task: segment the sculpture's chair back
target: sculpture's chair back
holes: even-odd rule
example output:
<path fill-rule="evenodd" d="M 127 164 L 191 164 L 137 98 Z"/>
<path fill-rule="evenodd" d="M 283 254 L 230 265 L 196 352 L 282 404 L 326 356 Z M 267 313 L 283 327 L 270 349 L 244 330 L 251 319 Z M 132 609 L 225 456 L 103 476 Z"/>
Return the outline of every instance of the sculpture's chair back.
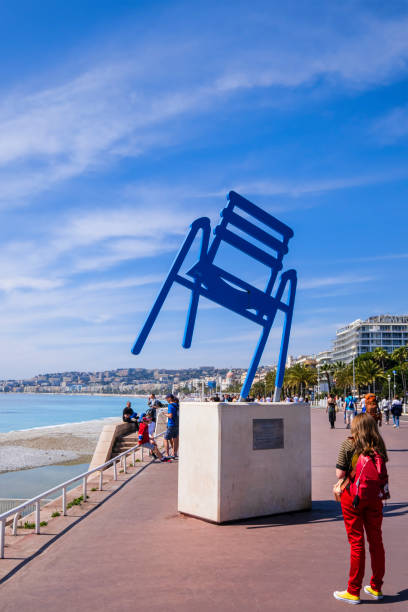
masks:
<path fill-rule="evenodd" d="M 208 261 L 213 262 L 221 243 L 225 242 L 270 268 L 271 274 L 265 292 L 270 296 L 277 276 L 283 266 L 282 261 L 288 250 L 288 243 L 294 232 L 287 226 L 271 215 L 233 191 L 228 194 L 228 203 L 221 213 L 222 220 L 214 230 L 215 237 L 212 242 L 208 254 Z M 269 232 L 255 223 L 262 223 Z M 243 216 L 240 212 L 249 216 L 251 220 Z M 255 239 L 260 246 L 253 244 Z M 240 234 L 236 233 L 235 229 L 239 230 Z"/>

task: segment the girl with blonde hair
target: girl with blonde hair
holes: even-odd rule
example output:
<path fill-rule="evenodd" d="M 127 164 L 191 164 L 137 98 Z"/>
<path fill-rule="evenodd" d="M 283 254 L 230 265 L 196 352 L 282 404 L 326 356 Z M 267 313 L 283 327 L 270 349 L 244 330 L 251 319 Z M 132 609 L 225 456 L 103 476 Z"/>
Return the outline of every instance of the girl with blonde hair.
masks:
<path fill-rule="evenodd" d="M 336 475 L 338 479 L 344 479 L 347 484 L 343 489 L 341 495 L 341 505 L 346 530 L 350 546 L 350 569 L 347 590 L 333 592 L 335 598 L 350 604 L 361 604 L 360 595 L 365 567 L 365 552 L 364 531 L 368 540 L 371 559 L 372 574 L 370 585 L 364 586 L 364 592 L 374 599 L 379 600 L 384 597 L 381 590 L 385 571 L 385 556 L 382 535 L 383 500 L 389 498 L 388 485 L 388 478 L 385 464 L 388 460 L 386 447 L 374 418 L 368 414 L 362 412 L 354 418 L 351 425 L 351 435 L 341 445 L 336 466 Z M 367 491 L 371 489 L 375 494 L 358 497 L 360 483 L 364 480 L 364 471 L 376 475 L 378 480 L 367 482 Z"/>

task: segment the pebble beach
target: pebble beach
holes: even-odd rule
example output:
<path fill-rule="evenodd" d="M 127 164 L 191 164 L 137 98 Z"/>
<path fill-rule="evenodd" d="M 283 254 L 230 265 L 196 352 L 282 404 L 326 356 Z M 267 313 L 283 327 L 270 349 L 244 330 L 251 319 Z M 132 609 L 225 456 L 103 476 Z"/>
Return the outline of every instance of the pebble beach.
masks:
<path fill-rule="evenodd" d="M 0 473 L 50 465 L 89 462 L 93 453 L 100 434 L 103 428 L 107 424 L 118 421 L 118 417 L 109 417 L 107 418 L 82 422 L 50 426 L 0 433 Z"/>

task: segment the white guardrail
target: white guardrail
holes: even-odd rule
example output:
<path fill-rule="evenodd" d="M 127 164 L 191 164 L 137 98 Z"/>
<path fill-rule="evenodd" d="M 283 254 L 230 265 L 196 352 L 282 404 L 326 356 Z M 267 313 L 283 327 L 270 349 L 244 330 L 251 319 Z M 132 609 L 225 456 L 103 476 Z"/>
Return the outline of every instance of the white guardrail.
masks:
<path fill-rule="evenodd" d="M 67 487 L 76 482 L 83 479 L 83 501 L 86 502 L 87 496 L 87 481 L 89 476 L 99 471 L 99 490 L 102 490 L 103 484 L 103 471 L 113 465 L 113 480 L 117 482 L 117 463 L 123 459 L 123 470 L 126 475 L 127 471 L 127 457 L 131 452 L 133 455 L 133 468 L 136 463 L 135 454 L 137 450 L 143 450 L 142 446 L 136 445 L 113 458 L 107 462 L 60 484 L 40 494 L 1 514 L 0 515 L 0 559 L 4 559 L 5 537 L 5 532 L 6 522 L 9 517 L 14 515 L 12 531 L 12 535 L 17 535 L 17 523 L 23 510 L 30 505 L 34 505 L 35 519 L 35 533 L 40 535 L 40 520 L 41 500 L 62 489 L 62 512 L 65 517 L 67 514 Z M 164 431 L 153 437 L 156 439 L 164 435 Z"/>
<path fill-rule="evenodd" d="M 14 508 L 18 506 L 24 502 L 28 502 L 30 500 L 27 498 L 0 498 L 0 515 L 5 512 Z M 21 513 L 22 518 L 26 514 L 31 514 L 35 509 L 34 505 L 25 507 L 25 511 Z M 54 500 L 45 498 L 41 500 L 41 504 L 44 505 L 49 503 Z"/>

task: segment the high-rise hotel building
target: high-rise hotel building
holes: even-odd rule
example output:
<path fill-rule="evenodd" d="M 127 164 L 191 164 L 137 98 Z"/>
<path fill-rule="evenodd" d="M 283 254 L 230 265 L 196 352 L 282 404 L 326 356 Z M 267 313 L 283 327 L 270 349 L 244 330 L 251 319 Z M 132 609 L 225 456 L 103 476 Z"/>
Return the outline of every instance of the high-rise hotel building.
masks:
<path fill-rule="evenodd" d="M 360 354 L 373 350 L 378 347 L 382 347 L 391 353 L 395 349 L 408 344 L 408 315 L 395 316 L 389 315 L 370 316 L 367 320 L 357 320 L 344 327 L 337 330 L 333 348 L 330 357 L 330 361 L 342 361 L 347 363 L 351 361 Z"/>

